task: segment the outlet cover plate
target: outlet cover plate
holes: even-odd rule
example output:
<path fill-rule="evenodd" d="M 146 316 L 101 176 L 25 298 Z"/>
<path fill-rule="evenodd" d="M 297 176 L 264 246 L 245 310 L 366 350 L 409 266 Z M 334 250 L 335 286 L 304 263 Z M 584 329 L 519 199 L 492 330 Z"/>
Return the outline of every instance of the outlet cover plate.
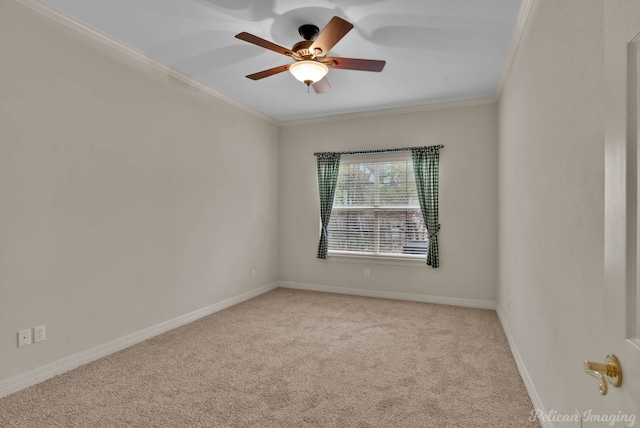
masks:
<path fill-rule="evenodd" d="M 26 330 L 22 330 L 18 331 L 18 347 L 21 347 L 26 346 L 31 344 L 31 329 L 24 329 Z"/>
<path fill-rule="evenodd" d="M 39 341 L 44 341 L 46 338 L 46 329 L 45 325 L 41 325 L 34 328 L 34 343 L 41 342 Z"/>

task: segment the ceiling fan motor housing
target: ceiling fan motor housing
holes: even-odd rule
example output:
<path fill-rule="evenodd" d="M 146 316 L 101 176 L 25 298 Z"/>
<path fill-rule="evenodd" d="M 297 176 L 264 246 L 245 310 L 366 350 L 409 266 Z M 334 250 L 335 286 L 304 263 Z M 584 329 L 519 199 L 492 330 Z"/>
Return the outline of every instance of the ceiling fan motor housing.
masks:
<path fill-rule="evenodd" d="M 300 60 L 312 59 L 316 57 L 322 57 L 322 51 L 316 48 L 313 53 L 309 49 L 318 36 L 320 31 L 318 27 L 312 24 L 306 24 L 299 27 L 299 34 L 305 39 L 302 41 L 297 43 L 292 47 L 292 51 L 296 53 L 301 59 L 293 58 L 299 61 Z"/>
<path fill-rule="evenodd" d="M 309 59 L 313 57 L 313 53 L 309 51 L 309 47 L 313 44 L 313 40 L 304 40 L 297 43 L 292 47 L 292 51 L 297 53 L 301 58 L 302 59 Z"/>

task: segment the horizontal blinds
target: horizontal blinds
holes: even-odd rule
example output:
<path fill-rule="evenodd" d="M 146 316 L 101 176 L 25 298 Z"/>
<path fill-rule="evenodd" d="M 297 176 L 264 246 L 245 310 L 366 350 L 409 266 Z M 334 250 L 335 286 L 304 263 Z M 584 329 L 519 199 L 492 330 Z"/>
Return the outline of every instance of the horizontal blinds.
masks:
<path fill-rule="evenodd" d="M 340 168 L 329 229 L 329 251 L 342 251 L 375 254 L 426 254 L 427 232 L 420 209 L 417 195 L 412 160 L 406 160 L 354 162 L 342 164 Z"/>

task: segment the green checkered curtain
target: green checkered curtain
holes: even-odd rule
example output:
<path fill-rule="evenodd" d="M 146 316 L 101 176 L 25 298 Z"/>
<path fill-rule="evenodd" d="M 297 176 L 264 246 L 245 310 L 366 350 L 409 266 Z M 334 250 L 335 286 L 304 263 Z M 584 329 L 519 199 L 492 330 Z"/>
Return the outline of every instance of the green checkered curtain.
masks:
<path fill-rule="evenodd" d="M 425 225 L 426 225 L 429 239 L 426 263 L 436 269 L 439 265 L 438 232 L 440 228 L 438 217 L 438 199 L 439 177 L 439 151 L 441 146 L 432 146 L 428 147 L 412 148 L 412 156 L 417 192 L 420 205 Z"/>
<path fill-rule="evenodd" d="M 328 252 L 328 229 L 338 177 L 341 155 L 338 153 L 317 153 L 318 182 L 319 186 L 320 205 L 321 223 L 322 223 L 320 241 L 318 246 L 317 257 L 321 259 L 326 259 Z"/>

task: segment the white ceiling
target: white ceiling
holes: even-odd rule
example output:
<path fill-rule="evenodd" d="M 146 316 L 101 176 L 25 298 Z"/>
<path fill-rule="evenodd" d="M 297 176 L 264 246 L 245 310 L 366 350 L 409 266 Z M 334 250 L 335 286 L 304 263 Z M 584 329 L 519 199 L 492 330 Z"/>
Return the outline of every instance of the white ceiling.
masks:
<path fill-rule="evenodd" d="M 294 0 L 42 0 L 53 7 L 168 66 L 178 70 L 227 97 L 261 112 L 278 121 L 285 121 L 348 113 L 493 97 L 504 66 L 521 5 L 521 0 L 315 0 L 303 2 Z M 292 62 L 289 58 L 237 39 L 233 35 L 245 31 L 288 48 L 302 39 L 297 32 L 300 25 L 310 23 L 322 29 L 334 14 L 350 22 L 355 26 L 331 51 L 329 56 L 385 60 L 387 64 L 382 73 L 332 69 L 327 76 L 332 88 L 329 93 L 316 94 L 287 72 L 256 81 L 248 80 L 245 75 Z"/>

